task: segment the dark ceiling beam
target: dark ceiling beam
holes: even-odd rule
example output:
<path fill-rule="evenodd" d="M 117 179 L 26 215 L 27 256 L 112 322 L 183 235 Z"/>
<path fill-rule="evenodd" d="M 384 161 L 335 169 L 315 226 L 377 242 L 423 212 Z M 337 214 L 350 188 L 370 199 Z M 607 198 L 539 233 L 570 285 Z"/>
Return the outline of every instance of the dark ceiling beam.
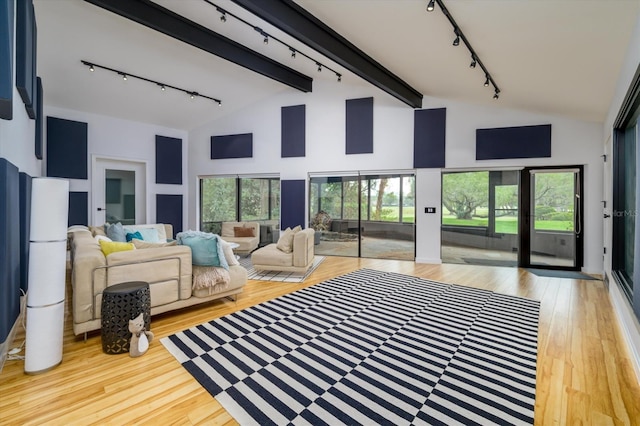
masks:
<path fill-rule="evenodd" d="M 291 0 L 231 0 L 237 4 L 283 31 L 357 75 L 414 108 L 421 108 L 423 95 L 358 48 L 303 8 L 298 5 Z"/>
<path fill-rule="evenodd" d="M 305 92 L 312 92 L 312 78 L 279 63 L 244 46 L 207 28 L 181 16 L 148 0 L 84 0 L 88 2 L 186 43 L 289 86 Z"/>

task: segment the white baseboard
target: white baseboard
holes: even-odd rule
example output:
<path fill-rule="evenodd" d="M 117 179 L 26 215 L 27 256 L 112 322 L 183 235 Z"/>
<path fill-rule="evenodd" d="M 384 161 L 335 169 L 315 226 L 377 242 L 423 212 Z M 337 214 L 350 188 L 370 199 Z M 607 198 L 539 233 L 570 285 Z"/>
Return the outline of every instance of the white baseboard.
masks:
<path fill-rule="evenodd" d="M 627 301 L 625 297 L 621 292 L 616 282 L 612 280 L 609 286 L 609 292 L 614 309 L 624 337 L 630 352 L 632 365 L 634 369 L 638 383 L 640 383 L 640 325 Z"/>
<path fill-rule="evenodd" d="M 442 260 L 439 258 L 416 258 L 415 261 L 416 263 L 433 264 L 442 264 Z"/>

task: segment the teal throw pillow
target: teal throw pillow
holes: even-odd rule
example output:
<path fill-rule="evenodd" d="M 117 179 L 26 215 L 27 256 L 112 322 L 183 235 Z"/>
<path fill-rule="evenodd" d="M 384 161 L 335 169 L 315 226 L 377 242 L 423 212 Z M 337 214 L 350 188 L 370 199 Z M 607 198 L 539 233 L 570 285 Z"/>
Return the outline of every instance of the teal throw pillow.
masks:
<path fill-rule="evenodd" d="M 114 224 L 106 225 L 105 224 L 107 237 L 113 241 L 120 242 L 127 242 L 126 238 L 126 234 L 122 225 L 119 221 L 118 223 Z"/>
<path fill-rule="evenodd" d="M 132 239 L 144 240 L 144 239 L 140 233 L 140 232 L 137 231 L 133 233 L 127 233 L 126 236 L 126 241 L 131 243 Z"/>
<path fill-rule="evenodd" d="M 229 267 L 223 252 L 220 241 L 219 235 L 197 231 L 189 231 L 178 233 L 176 237 L 178 244 L 190 246 L 192 254 L 192 264 L 199 266 L 214 266 L 221 267 L 228 269 Z"/>

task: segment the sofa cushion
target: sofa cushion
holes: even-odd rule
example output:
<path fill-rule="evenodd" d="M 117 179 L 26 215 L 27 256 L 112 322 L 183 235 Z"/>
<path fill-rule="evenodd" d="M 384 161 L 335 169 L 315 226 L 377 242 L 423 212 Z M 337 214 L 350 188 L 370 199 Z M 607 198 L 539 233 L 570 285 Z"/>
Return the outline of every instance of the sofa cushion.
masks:
<path fill-rule="evenodd" d="M 192 264 L 199 266 L 216 266 L 228 269 L 229 266 L 225 258 L 223 250 L 220 243 L 222 241 L 218 235 L 199 231 L 188 230 L 177 234 L 177 238 L 178 244 L 189 246 L 192 252 Z"/>
<path fill-rule="evenodd" d="M 178 245 L 176 240 L 170 241 L 172 242 L 160 243 L 153 243 L 138 239 L 134 238 L 131 242 L 135 245 L 136 249 L 141 249 L 156 248 L 172 246 Z"/>
<path fill-rule="evenodd" d="M 253 228 L 245 227 L 234 227 L 234 237 L 255 237 L 255 231 Z"/>
<path fill-rule="evenodd" d="M 276 243 L 272 243 L 253 252 L 251 256 L 251 261 L 253 265 L 267 265 L 279 267 L 289 267 L 293 266 L 293 254 L 284 252 L 278 248 Z"/>
<path fill-rule="evenodd" d="M 107 256 L 112 253 L 123 251 L 127 251 L 136 249 L 133 243 L 121 242 L 115 241 L 109 242 L 104 240 L 100 240 L 99 242 L 101 249 L 105 256 Z"/>
<path fill-rule="evenodd" d="M 113 224 L 105 224 L 106 234 L 112 241 L 117 242 L 126 242 L 126 233 L 121 223 L 120 222 Z"/>

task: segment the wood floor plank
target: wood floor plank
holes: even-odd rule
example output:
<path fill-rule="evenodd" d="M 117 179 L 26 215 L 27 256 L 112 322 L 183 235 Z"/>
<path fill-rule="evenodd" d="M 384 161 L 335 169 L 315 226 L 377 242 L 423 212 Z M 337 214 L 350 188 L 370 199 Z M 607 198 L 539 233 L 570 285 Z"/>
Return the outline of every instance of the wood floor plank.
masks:
<path fill-rule="evenodd" d="M 368 268 L 417 276 L 443 282 L 460 284 L 540 301 L 535 425 L 591 424 L 640 426 L 640 387 L 633 371 L 629 351 L 625 344 L 606 289 L 601 281 L 571 280 L 536 276 L 523 269 L 461 265 L 428 265 L 405 261 L 328 257 L 303 284 L 250 281 L 236 301 L 222 300 L 152 317 L 151 329 L 156 335 L 147 354 L 137 359 L 126 355 L 107 355 L 102 352 L 100 333 L 91 333 L 87 341 L 73 335 L 70 314 L 66 314 L 63 363 L 51 371 L 35 376 L 24 375 L 24 361 L 8 361 L 0 375 L 0 425 L 80 425 L 101 424 L 236 425 L 235 421 L 162 346 L 158 339 L 182 330 L 360 268 Z M 16 345 L 25 338 L 21 330 L 16 337 Z"/>

